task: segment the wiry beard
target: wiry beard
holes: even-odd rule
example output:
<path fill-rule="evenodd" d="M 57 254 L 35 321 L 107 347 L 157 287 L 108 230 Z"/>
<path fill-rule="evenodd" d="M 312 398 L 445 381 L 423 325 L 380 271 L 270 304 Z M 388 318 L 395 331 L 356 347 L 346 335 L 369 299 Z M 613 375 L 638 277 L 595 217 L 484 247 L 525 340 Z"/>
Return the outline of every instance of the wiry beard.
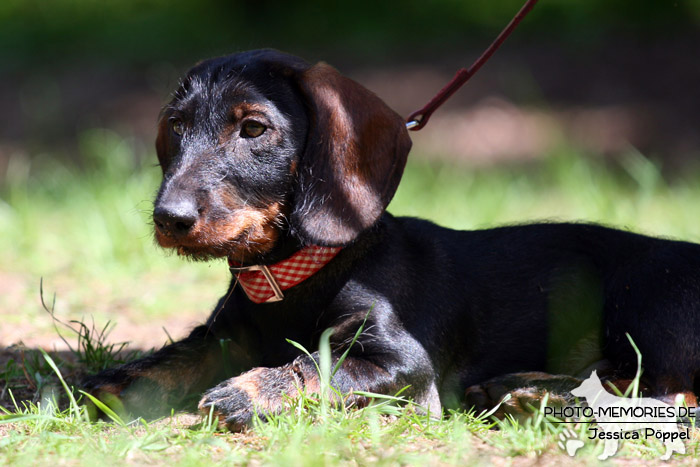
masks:
<path fill-rule="evenodd" d="M 158 229 L 154 230 L 156 243 L 167 250 L 174 251 L 177 255 L 192 261 L 208 261 L 224 257 L 241 264 L 258 262 L 265 254 L 272 250 L 280 233 L 286 224 L 286 216 L 280 212 L 276 212 L 274 218 L 264 223 L 253 224 L 237 234 L 234 238 L 220 237 L 218 228 L 201 228 L 193 238 L 184 238 L 178 241 L 167 235 L 161 234 Z"/>
<path fill-rule="evenodd" d="M 222 254 L 218 254 L 212 251 L 209 251 L 181 246 L 176 249 L 177 255 L 185 258 L 192 261 L 197 262 L 204 262 L 209 261 L 223 257 L 228 255 Z"/>
<path fill-rule="evenodd" d="M 204 262 L 224 258 L 228 258 L 233 261 L 241 264 L 253 262 L 257 261 L 272 245 L 267 248 L 259 248 L 260 245 L 253 242 L 240 242 L 230 242 L 224 245 L 218 246 L 199 247 L 189 246 L 177 246 L 172 249 L 177 255 L 193 262 Z"/>

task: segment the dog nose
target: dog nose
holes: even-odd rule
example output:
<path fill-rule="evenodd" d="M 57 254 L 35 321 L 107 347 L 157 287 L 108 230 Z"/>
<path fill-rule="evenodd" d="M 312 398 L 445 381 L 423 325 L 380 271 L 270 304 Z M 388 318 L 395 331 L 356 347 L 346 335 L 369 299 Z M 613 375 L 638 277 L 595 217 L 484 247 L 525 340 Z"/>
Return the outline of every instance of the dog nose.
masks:
<path fill-rule="evenodd" d="M 165 205 L 159 204 L 155 207 L 153 214 L 154 223 L 162 233 L 177 236 L 182 236 L 188 233 L 197 221 L 198 215 L 196 206 L 192 203 L 185 201 L 179 201 L 179 202 Z"/>

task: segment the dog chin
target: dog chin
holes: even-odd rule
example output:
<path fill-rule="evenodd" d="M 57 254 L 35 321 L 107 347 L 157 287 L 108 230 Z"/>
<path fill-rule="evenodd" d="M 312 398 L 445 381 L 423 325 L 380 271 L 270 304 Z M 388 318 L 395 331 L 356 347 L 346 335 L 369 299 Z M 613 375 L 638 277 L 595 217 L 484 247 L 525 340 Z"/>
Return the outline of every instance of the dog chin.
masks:
<path fill-rule="evenodd" d="M 155 240 L 158 245 L 167 250 L 173 251 L 179 256 L 195 261 L 208 261 L 223 258 L 231 258 L 234 262 L 245 263 L 254 262 L 273 248 L 274 242 L 269 241 L 265 242 L 255 242 L 253 241 L 245 242 L 241 239 L 248 238 L 247 231 L 242 232 L 235 238 L 221 241 L 211 244 L 200 242 L 195 239 L 183 239 L 179 241 L 167 236 L 161 235 L 156 230 Z"/>
<path fill-rule="evenodd" d="M 223 248 L 203 247 L 181 246 L 174 247 L 178 256 L 197 262 L 204 262 L 224 258 L 229 258 L 242 264 L 254 261 L 260 254 L 260 252 L 247 250 L 238 248 L 229 249 Z"/>
<path fill-rule="evenodd" d="M 203 248 L 199 248 L 183 246 L 178 246 L 174 248 L 178 256 L 179 256 L 195 261 L 208 261 L 227 256 L 226 252 L 222 252 L 210 249 Z"/>
<path fill-rule="evenodd" d="M 195 261 L 208 261 L 219 258 L 230 256 L 228 249 L 220 246 L 215 246 L 200 244 L 193 242 L 189 244 L 185 243 L 181 243 L 169 237 L 160 234 L 156 230 L 155 240 L 158 245 L 167 251 L 173 251 L 179 256 Z"/>

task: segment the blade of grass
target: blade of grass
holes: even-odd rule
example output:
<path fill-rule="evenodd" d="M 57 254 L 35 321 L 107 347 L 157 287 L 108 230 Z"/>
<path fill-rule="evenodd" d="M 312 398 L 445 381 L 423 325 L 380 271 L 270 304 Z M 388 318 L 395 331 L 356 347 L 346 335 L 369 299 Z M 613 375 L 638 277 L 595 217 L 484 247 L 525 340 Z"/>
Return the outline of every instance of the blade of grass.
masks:
<path fill-rule="evenodd" d="M 642 372 L 642 356 L 640 351 L 632 338 L 629 333 L 625 333 L 636 354 L 637 358 L 637 368 L 636 373 L 631 385 L 632 391 L 631 393 L 632 397 L 638 397 L 639 393 L 639 385 Z M 625 394 L 627 397 L 629 391 L 629 387 Z"/>
<path fill-rule="evenodd" d="M 368 318 L 375 305 L 374 303 L 367 312 L 362 323 L 356 332 L 351 342 L 347 348 L 341 356 L 335 366 L 332 372 L 333 377 L 339 369 L 343 362 L 347 357 L 350 351 L 363 331 Z"/>
<path fill-rule="evenodd" d="M 80 419 L 82 417 L 83 413 L 74 396 L 72 392 L 69 388 L 56 364 L 53 360 L 43 349 L 39 349 L 47 363 L 56 374 L 68 397 L 70 401 L 70 409 L 76 418 L 76 419 Z"/>
<path fill-rule="evenodd" d="M 80 390 L 79 392 L 84 395 L 100 410 L 115 423 L 121 426 L 126 426 L 126 424 L 120 416 L 106 404 L 94 396 L 84 391 Z"/>

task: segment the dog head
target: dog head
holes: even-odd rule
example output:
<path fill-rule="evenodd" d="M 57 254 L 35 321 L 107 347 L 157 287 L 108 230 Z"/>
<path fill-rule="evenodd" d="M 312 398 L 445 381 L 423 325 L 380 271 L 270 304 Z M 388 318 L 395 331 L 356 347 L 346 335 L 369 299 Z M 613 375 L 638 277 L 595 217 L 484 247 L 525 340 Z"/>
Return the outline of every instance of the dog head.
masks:
<path fill-rule="evenodd" d="M 156 238 L 160 245 L 196 258 L 227 257 L 242 263 L 258 262 L 284 238 L 291 236 L 303 245 L 339 246 L 348 244 L 377 221 L 393 196 L 400 180 L 411 143 L 402 119 L 371 92 L 324 63 L 312 66 L 295 57 L 271 50 L 260 50 L 200 62 L 186 74 L 172 100 L 162 111 L 156 144 L 163 180 L 153 208 Z"/>

